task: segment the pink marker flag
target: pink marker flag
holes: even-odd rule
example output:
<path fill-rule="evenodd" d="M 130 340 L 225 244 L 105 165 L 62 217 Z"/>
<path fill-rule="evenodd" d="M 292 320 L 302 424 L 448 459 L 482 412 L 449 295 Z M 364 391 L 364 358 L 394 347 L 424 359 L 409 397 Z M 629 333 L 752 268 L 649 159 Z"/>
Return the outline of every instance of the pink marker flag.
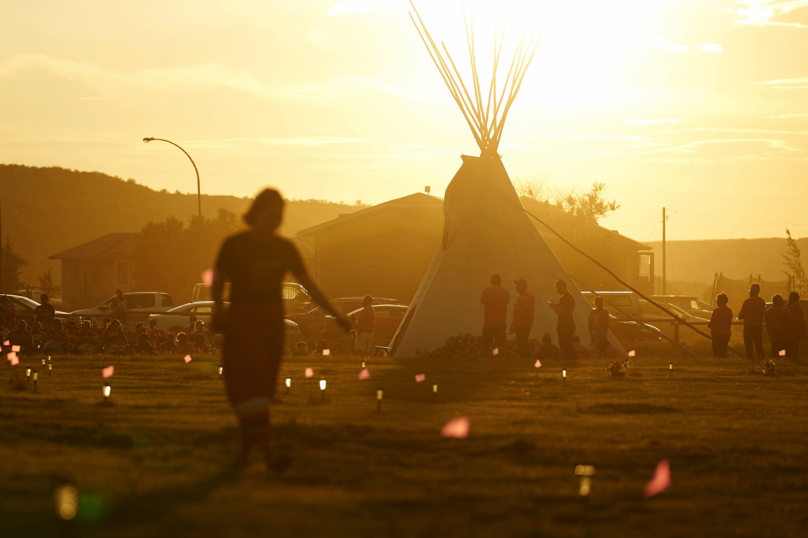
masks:
<path fill-rule="evenodd" d="M 418 383 L 423 382 L 425 379 L 425 374 L 418 374 L 416 375 L 415 376 L 415 381 Z"/>
<path fill-rule="evenodd" d="M 539 359 L 538 361 L 538 358 L 534 365 L 535 368 L 540 368 L 542 365 Z"/>
<path fill-rule="evenodd" d="M 454 438 L 463 439 L 468 436 L 470 424 L 470 419 L 467 417 L 458 417 L 450 420 L 441 428 L 441 436 L 448 438 Z"/>
<path fill-rule="evenodd" d="M 648 497 L 654 496 L 669 488 L 671 484 L 669 464 L 667 460 L 661 460 L 657 466 L 653 478 L 645 487 L 645 496 Z"/>
<path fill-rule="evenodd" d="M 114 374 L 114 365 L 111 365 L 107 367 L 102 369 L 102 375 L 104 379 L 112 377 Z"/>
<path fill-rule="evenodd" d="M 3 344 L 4 346 L 8 346 L 10 345 L 10 341 L 4 341 Z"/>
<path fill-rule="evenodd" d="M 330 356 L 330 350 L 328 349 L 323 349 L 322 354 L 324 356 Z"/>
<path fill-rule="evenodd" d="M 12 352 L 16 352 L 15 353 L 20 351 L 20 346 L 18 345 L 13 345 L 12 348 Z"/>
<path fill-rule="evenodd" d="M 19 359 L 16 354 L 16 353 L 12 352 L 7 355 L 9 361 L 12 366 L 15 366 L 19 364 Z"/>
<path fill-rule="evenodd" d="M 360 371 L 358 375 L 358 379 L 361 380 L 369 379 L 371 377 L 370 374 L 369 370 L 366 368 Z"/>
<path fill-rule="evenodd" d="M 312 368 L 306 368 L 305 371 L 305 377 L 308 378 L 313 377 L 314 373 Z"/>
<path fill-rule="evenodd" d="M 214 278 L 214 270 L 209 268 L 202 272 L 201 277 L 203 283 L 207 285 L 212 285 Z"/>
<path fill-rule="evenodd" d="M 493 353 L 494 357 L 495 356 L 499 354 L 499 352 L 498 348 L 495 348 L 492 353 Z"/>
<path fill-rule="evenodd" d="M 779 356 L 784 357 L 782 356 L 786 356 L 786 350 L 780 350 L 779 352 Z"/>
<path fill-rule="evenodd" d="M 635 357 L 636 353 L 635 350 L 632 350 L 628 352 L 628 357 Z"/>
<path fill-rule="evenodd" d="M 190 355 L 186 355 L 184 358 L 185 363 L 187 364 L 191 362 L 192 361 L 192 357 Z"/>

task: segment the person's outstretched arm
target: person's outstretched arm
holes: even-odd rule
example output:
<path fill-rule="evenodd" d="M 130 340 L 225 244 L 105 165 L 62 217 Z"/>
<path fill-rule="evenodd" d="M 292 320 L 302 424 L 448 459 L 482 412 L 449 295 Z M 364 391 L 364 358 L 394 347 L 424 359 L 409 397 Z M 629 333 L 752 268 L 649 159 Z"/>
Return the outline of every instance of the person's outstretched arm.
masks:
<path fill-rule="evenodd" d="M 311 279 L 296 249 L 292 246 L 291 256 L 294 258 L 290 262 L 290 269 L 293 275 L 297 278 L 299 282 L 310 294 L 313 300 L 323 308 L 326 312 L 334 317 L 339 325 L 347 332 L 351 331 L 352 327 L 351 323 L 340 313 L 334 308 L 330 301 L 314 282 Z"/>

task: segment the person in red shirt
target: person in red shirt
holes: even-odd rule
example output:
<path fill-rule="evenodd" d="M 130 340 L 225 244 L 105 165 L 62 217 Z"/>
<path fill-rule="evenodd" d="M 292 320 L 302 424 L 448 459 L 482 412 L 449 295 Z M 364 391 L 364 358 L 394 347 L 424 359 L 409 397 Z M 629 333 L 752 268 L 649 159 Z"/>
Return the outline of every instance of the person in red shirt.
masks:
<path fill-rule="evenodd" d="M 158 327 L 158 321 L 152 318 L 149 322 L 149 326 L 150 330 L 146 333 L 149 337 L 151 343 L 156 346 L 166 338 L 166 332 Z"/>
<path fill-rule="evenodd" d="M 576 355 L 576 359 L 581 360 L 586 360 L 591 358 L 591 354 L 589 349 L 585 346 L 580 343 L 580 337 L 577 335 L 573 335 L 573 348 Z"/>
<path fill-rule="evenodd" d="M 490 280 L 491 286 L 483 290 L 481 294 L 481 302 L 484 307 L 484 323 L 482 333 L 482 342 L 480 356 L 491 356 L 492 352 L 491 344 L 494 344 L 495 348 L 504 350 L 506 335 L 507 306 L 510 299 L 510 293 L 501 286 L 501 278 L 499 274 L 494 274 Z"/>
<path fill-rule="evenodd" d="M 600 297 L 595 297 L 595 309 L 589 312 L 588 319 L 588 329 L 590 336 L 590 346 L 597 356 L 599 353 L 598 343 L 602 340 L 607 338 L 608 334 L 610 320 L 608 311 L 603 308 L 604 300 Z"/>
<path fill-rule="evenodd" d="M 731 336 L 732 310 L 727 306 L 728 302 L 728 296 L 722 292 L 716 298 L 717 307 L 713 312 L 708 326 L 711 332 L 713 355 L 716 358 L 727 358 L 728 344 Z"/>
<path fill-rule="evenodd" d="M 561 296 L 557 304 L 548 301 L 550 307 L 555 311 L 558 316 L 557 332 L 560 351 L 563 358 L 568 359 L 575 359 L 575 352 L 573 346 L 573 337 L 575 333 L 575 325 L 573 316 L 575 305 L 574 299 L 567 289 L 567 285 L 565 281 L 559 279 L 555 283 L 556 290 Z"/>
<path fill-rule="evenodd" d="M 193 315 L 189 317 L 189 326 L 185 328 L 182 330 L 186 335 L 189 340 L 190 340 L 192 332 L 194 331 L 196 327 L 195 327 L 197 319 L 197 317 Z"/>
<path fill-rule="evenodd" d="M 196 348 L 188 341 L 188 338 L 185 332 L 180 332 L 177 337 L 176 352 L 179 356 L 184 356 L 197 352 Z"/>
<path fill-rule="evenodd" d="M 758 358 L 764 358 L 762 338 L 762 329 L 765 307 L 765 301 L 759 297 L 760 289 L 760 285 L 756 283 L 751 285 L 749 292 L 750 297 L 745 300 L 738 315 L 738 319 L 744 321 L 743 336 L 747 359 L 754 360 L 754 352 L 756 349 Z"/>
<path fill-rule="evenodd" d="M 535 302 L 535 297 L 527 291 L 527 283 L 525 279 L 519 279 L 513 283 L 516 283 L 516 289 L 519 294 L 515 301 L 513 311 L 513 318 L 510 333 L 516 335 L 516 341 L 520 356 L 524 358 L 530 357 L 531 353 L 529 342 L 529 336 L 534 322 Z"/>
<path fill-rule="evenodd" d="M 794 336 L 794 330 L 790 315 L 784 307 L 784 301 L 781 295 L 778 294 L 773 296 L 772 301 L 773 305 L 765 313 L 765 322 L 766 328 L 770 341 L 772 358 L 778 357 L 780 351 L 787 350 L 791 347 Z"/>
<path fill-rule="evenodd" d="M 375 327 L 376 316 L 372 306 L 373 298 L 367 294 L 363 299 L 363 308 L 358 317 L 355 328 L 356 334 L 354 349 L 361 355 L 366 355 L 370 354 L 374 351 L 373 344 L 373 334 Z M 315 351 L 317 347 L 317 342 L 315 339 Z"/>
<path fill-rule="evenodd" d="M 172 355 L 176 353 L 176 338 L 174 333 L 170 332 L 167 333 L 165 341 L 158 346 L 158 353 L 165 355 Z"/>
<path fill-rule="evenodd" d="M 788 308 L 789 315 L 791 319 L 794 330 L 794 337 L 789 355 L 796 359 L 799 359 L 799 345 L 804 333 L 805 323 L 803 310 L 799 302 L 800 300 L 800 295 L 796 292 L 791 292 L 789 295 Z"/>

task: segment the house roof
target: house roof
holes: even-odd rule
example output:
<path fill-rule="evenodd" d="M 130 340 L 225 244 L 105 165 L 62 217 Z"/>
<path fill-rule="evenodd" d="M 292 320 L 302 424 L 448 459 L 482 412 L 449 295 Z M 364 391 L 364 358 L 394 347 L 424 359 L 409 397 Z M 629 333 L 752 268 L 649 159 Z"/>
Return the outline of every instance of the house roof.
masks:
<path fill-rule="evenodd" d="M 12 250 L 10 253 L 11 256 L 16 259 L 18 264 L 21 265 L 29 265 L 30 261 L 23 257 L 18 254 Z"/>
<path fill-rule="evenodd" d="M 383 209 L 396 208 L 419 207 L 443 209 L 443 198 L 429 195 L 420 192 L 373 206 L 369 208 L 353 213 L 341 215 L 337 218 L 326 222 L 297 232 L 296 236 L 301 237 L 313 234 L 329 227 L 340 224 L 359 217 L 365 216 L 369 214 Z"/>
<path fill-rule="evenodd" d="M 112 250 L 112 247 L 119 244 L 123 247 L 123 252 L 133 253 L 135 246 L 135 237 L 138 233 L 111 233 L 59 253 L 49 256 L 51 260 L 70 259 L 114 258 L 121 254 L 121 250 Z"/>

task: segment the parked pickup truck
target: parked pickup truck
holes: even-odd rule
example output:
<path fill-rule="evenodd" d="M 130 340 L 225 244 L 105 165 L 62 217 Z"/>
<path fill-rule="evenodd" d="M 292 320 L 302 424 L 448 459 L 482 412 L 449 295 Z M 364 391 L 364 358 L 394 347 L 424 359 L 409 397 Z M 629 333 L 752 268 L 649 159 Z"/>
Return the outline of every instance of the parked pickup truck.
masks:
<path fill-rule="evenodd" d="M 174 307 L 172 295 L 162 292 L 132 292 L 123 294 L 128 306 L 127 325 L 132 326 L 138 322 L 148 323 L 149 315 L 166 312 Z M 95 308 L 84 309 L 71 312 L 70 316 L 75 322 L 80 318 L 91 318 L 99 325 L 107 318 L 111 319 L 115 317 L 117 298 L 111 297 Z"/>

